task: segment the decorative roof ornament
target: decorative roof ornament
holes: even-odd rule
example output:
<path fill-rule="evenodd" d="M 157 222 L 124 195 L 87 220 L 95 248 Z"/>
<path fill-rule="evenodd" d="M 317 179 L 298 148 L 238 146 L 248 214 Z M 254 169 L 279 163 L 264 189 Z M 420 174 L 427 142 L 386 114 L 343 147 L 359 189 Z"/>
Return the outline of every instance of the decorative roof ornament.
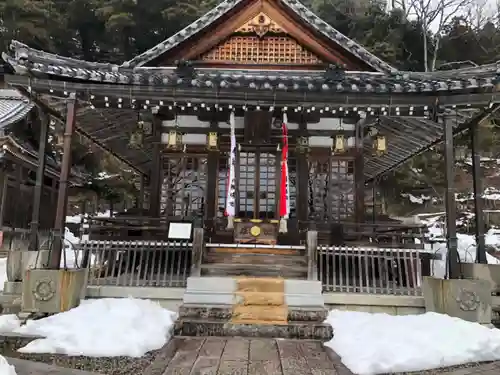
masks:
<path fill-rule="evenodd" d="M 192 79 L 196 77 L 196 72 L 191 61 L 184 60 L 180 60 L 176 62 L 176 67 L 175 72 L 178 77 L 185 79 Z"/>
<path fill-rule="evenodd" d="M 336 82 L 343 81 L 346 75 L 345 65 L 341 64 L 329 64 L 324 73 L 325 78 L 327 82 Z"/>
<path fill-rule="evenodd" d="M 256 16 L 242 26 L 235 30 L 238 33 L 254 33 L 261 38 L 269 32 L 274 33 L 288 33 L 281 25 L 279 25 L 266 14 L 262 12 Z"/>

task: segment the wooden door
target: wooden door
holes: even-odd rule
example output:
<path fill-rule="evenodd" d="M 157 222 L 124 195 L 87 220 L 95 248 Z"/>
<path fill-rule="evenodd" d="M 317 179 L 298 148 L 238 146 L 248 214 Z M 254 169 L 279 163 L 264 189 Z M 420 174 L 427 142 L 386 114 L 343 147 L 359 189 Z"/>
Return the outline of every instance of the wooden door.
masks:
<path fill-rule="evenodd" d="M 277 211 L 279 196 L 278 188 L 279 174 L 279 158 L 275 149 L 269 147 L 254 146 L 250 147 L 242 147 L 239 153 L 237 177 L 238 183 L 238 197 L 239 211 L 236 217 L 252 219 L 274 219 L 278 217 Z"/>

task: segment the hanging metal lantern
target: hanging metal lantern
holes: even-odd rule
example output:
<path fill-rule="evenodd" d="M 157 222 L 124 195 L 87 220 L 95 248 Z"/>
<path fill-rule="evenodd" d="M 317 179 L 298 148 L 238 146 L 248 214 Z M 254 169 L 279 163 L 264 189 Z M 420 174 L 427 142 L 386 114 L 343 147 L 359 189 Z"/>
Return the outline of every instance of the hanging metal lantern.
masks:
<path fill-rule="evenodd" d="M 346 151 L 346 139 L 344 135 L 343 134 L 339 134 L 335 136 L 334 152 L 337 153 L 342 153 Z"/>
<path fill-rule="evenodd" d="M 152 123 L 147 121 L 139 121 L 137 125 L 137 126 L 139 130 L 140 128 L 145 136 L 149 136 L 152 135 Z"/>
<path fill-rule="evenodd" d="M 140 130 L 138 129 L 131 133 L 129 141 L 129 147 L 134 148 L 140 148 L 143 146 L 144 140 L 144 135 L 142 130 Z"/>
<path fill-rule="evenodd" d="M 309 149 L 309 142 L 308 137 L 298 137 L 296 146 L 299 153 L 306 153 Z"/>
<path fill-rule="evenodd" d="M 382 135 L 378 135 L 380 136 L 376 136 L 373 143 L 373 147 L 376 154 L 379 155 L 385 154 L 387 151 L 387 146 L 386 137 Z"/>
<path fill-rule="evenodd" d="M 468 147 L 464 146 L 457 146 L 455 149 L 455 160 L 460 161 L 465 161 L 469 156 L 469 152 Z"/>
<path fill-rule="evenodd" d="M 207 144 L 207 149 L 210 151 L 217 151 L 218 149 L 218 136 L 217 132 L 210 132 L 208 133 Z"/>
<path fill-rule="evenodd" d="M 56 144 L 56 148 L 63 148 L 64 142 L 64 137 L 63 133 L 60 132 L 56 134 L 55 138 Z"/>
<path fill-rule="evenodd" d="M 168 135 L 166 148 L 172 150 L 178 150 L 182 148 L 182 133 L 181 133 L 175 129 L 168 131 Z"/>

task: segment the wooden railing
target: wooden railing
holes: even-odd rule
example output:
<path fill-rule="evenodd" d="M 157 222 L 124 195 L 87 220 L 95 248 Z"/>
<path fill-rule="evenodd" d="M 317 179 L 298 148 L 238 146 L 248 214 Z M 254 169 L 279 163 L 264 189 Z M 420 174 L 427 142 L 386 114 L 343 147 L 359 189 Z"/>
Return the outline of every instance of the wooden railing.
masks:
<path fill-rule="evenodd" d="M 364 293 L 394 295 L 421 295 L 421 284 L 423 276 L 431 276 L 431 259 L 436 259 L 436 255 L 431 252 L 420 249 L 367 247 L 327 246 L 321 244 L 318 248 L 317 260 L 318 278 L 322 282 L 324 291 L 329 292 Z"/>
<path fill-rule="evenodd" d="M 318 233 L 318 245 L 325 245 L 348 246 L 364 246 L 388 248 L 408 248 L 410 249 L 423 248 L 424 236 L 426 229 L 424 225 L 409 225 L 390 222 L 368 223 L 338 222 L 340 223 L 320 223 L 308 222 L 301 224 L 301 228 L 315 229 Z"/>
<path fill-rule="evenodd" d="M 279 237 L 278 243 L 289 245 L 305 245 L 307 231 L 313 230 L 318 232 L 318 245 L 325 245 L 348 246 L 364 246 L 390 248 L 407 248 L 412 249 L 423 248 L 424 238 L 426 227 L 422 225 L 409 225 L 396 222 L 360 223 L 348 222 L 324 222 L 306 221 L 300 222 L 293 218 L 288 220 L 288 233 Z M 218 219 L 206 221 L 207 239 L 213 242 L 225 242 L 232 241 L 232 233 L 226 230 L 226 218 L 216 218 Z"/>
<path fill-rule="evenodd" d="M 94 217 L 87 219 L 85 227 L 88 227 L 87 232 L 89 239 L 94 240 L 159 240 L 168 241 L 168 228 L 170 222 L 178 222 L 185 221 L 194 222 L 194 220 L 188 220 L 185 218 L 154 218 L 143 216 L 121 216 L 110 218 Z"/>
<path fill-rule="evenodd" d="M 78 248 L 78 252 L 84 258 L 86 253 L 89 260 L 88 264 L 89 270 L 89 285 L 104 285 L 134 287 L 185 287 L 187 279 L 191 273 L 193 243 L 186 241 L 155 241 L 133 240 L 89 240 L 82 243 Z"/>

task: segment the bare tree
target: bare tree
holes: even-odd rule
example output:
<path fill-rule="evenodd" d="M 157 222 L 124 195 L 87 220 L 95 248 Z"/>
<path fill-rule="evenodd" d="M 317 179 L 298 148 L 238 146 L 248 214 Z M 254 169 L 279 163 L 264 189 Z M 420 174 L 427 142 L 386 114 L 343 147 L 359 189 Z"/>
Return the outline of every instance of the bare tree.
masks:
<path fill-rule="evenodd" d="M 466 15 L 464 18 L 468 25 L 473 31 L 477 31 L 483 28 L 487 23 L 491 22 L 497 24 L 498 9 L 497 9 L 500 3 L 493 4 L 488 0 L 475 0 L 471 5 L 468 10 Z"/>
<path fill-rule="evenodd" d="M 474 0 L 392 0 L 393 7 L 402 9 L 409 18 L 415 17 L 422 26 L 424 68 L 426 72 L 435 70 L 437 58 L 440 47 L 441 39 L 446 27 L 454 17 L 467 15 L 471 6 L 477 2 Z M 430 41 L 429 36 L 431 33 L 433 40 L 432 48 L 429 48 Z"/>

